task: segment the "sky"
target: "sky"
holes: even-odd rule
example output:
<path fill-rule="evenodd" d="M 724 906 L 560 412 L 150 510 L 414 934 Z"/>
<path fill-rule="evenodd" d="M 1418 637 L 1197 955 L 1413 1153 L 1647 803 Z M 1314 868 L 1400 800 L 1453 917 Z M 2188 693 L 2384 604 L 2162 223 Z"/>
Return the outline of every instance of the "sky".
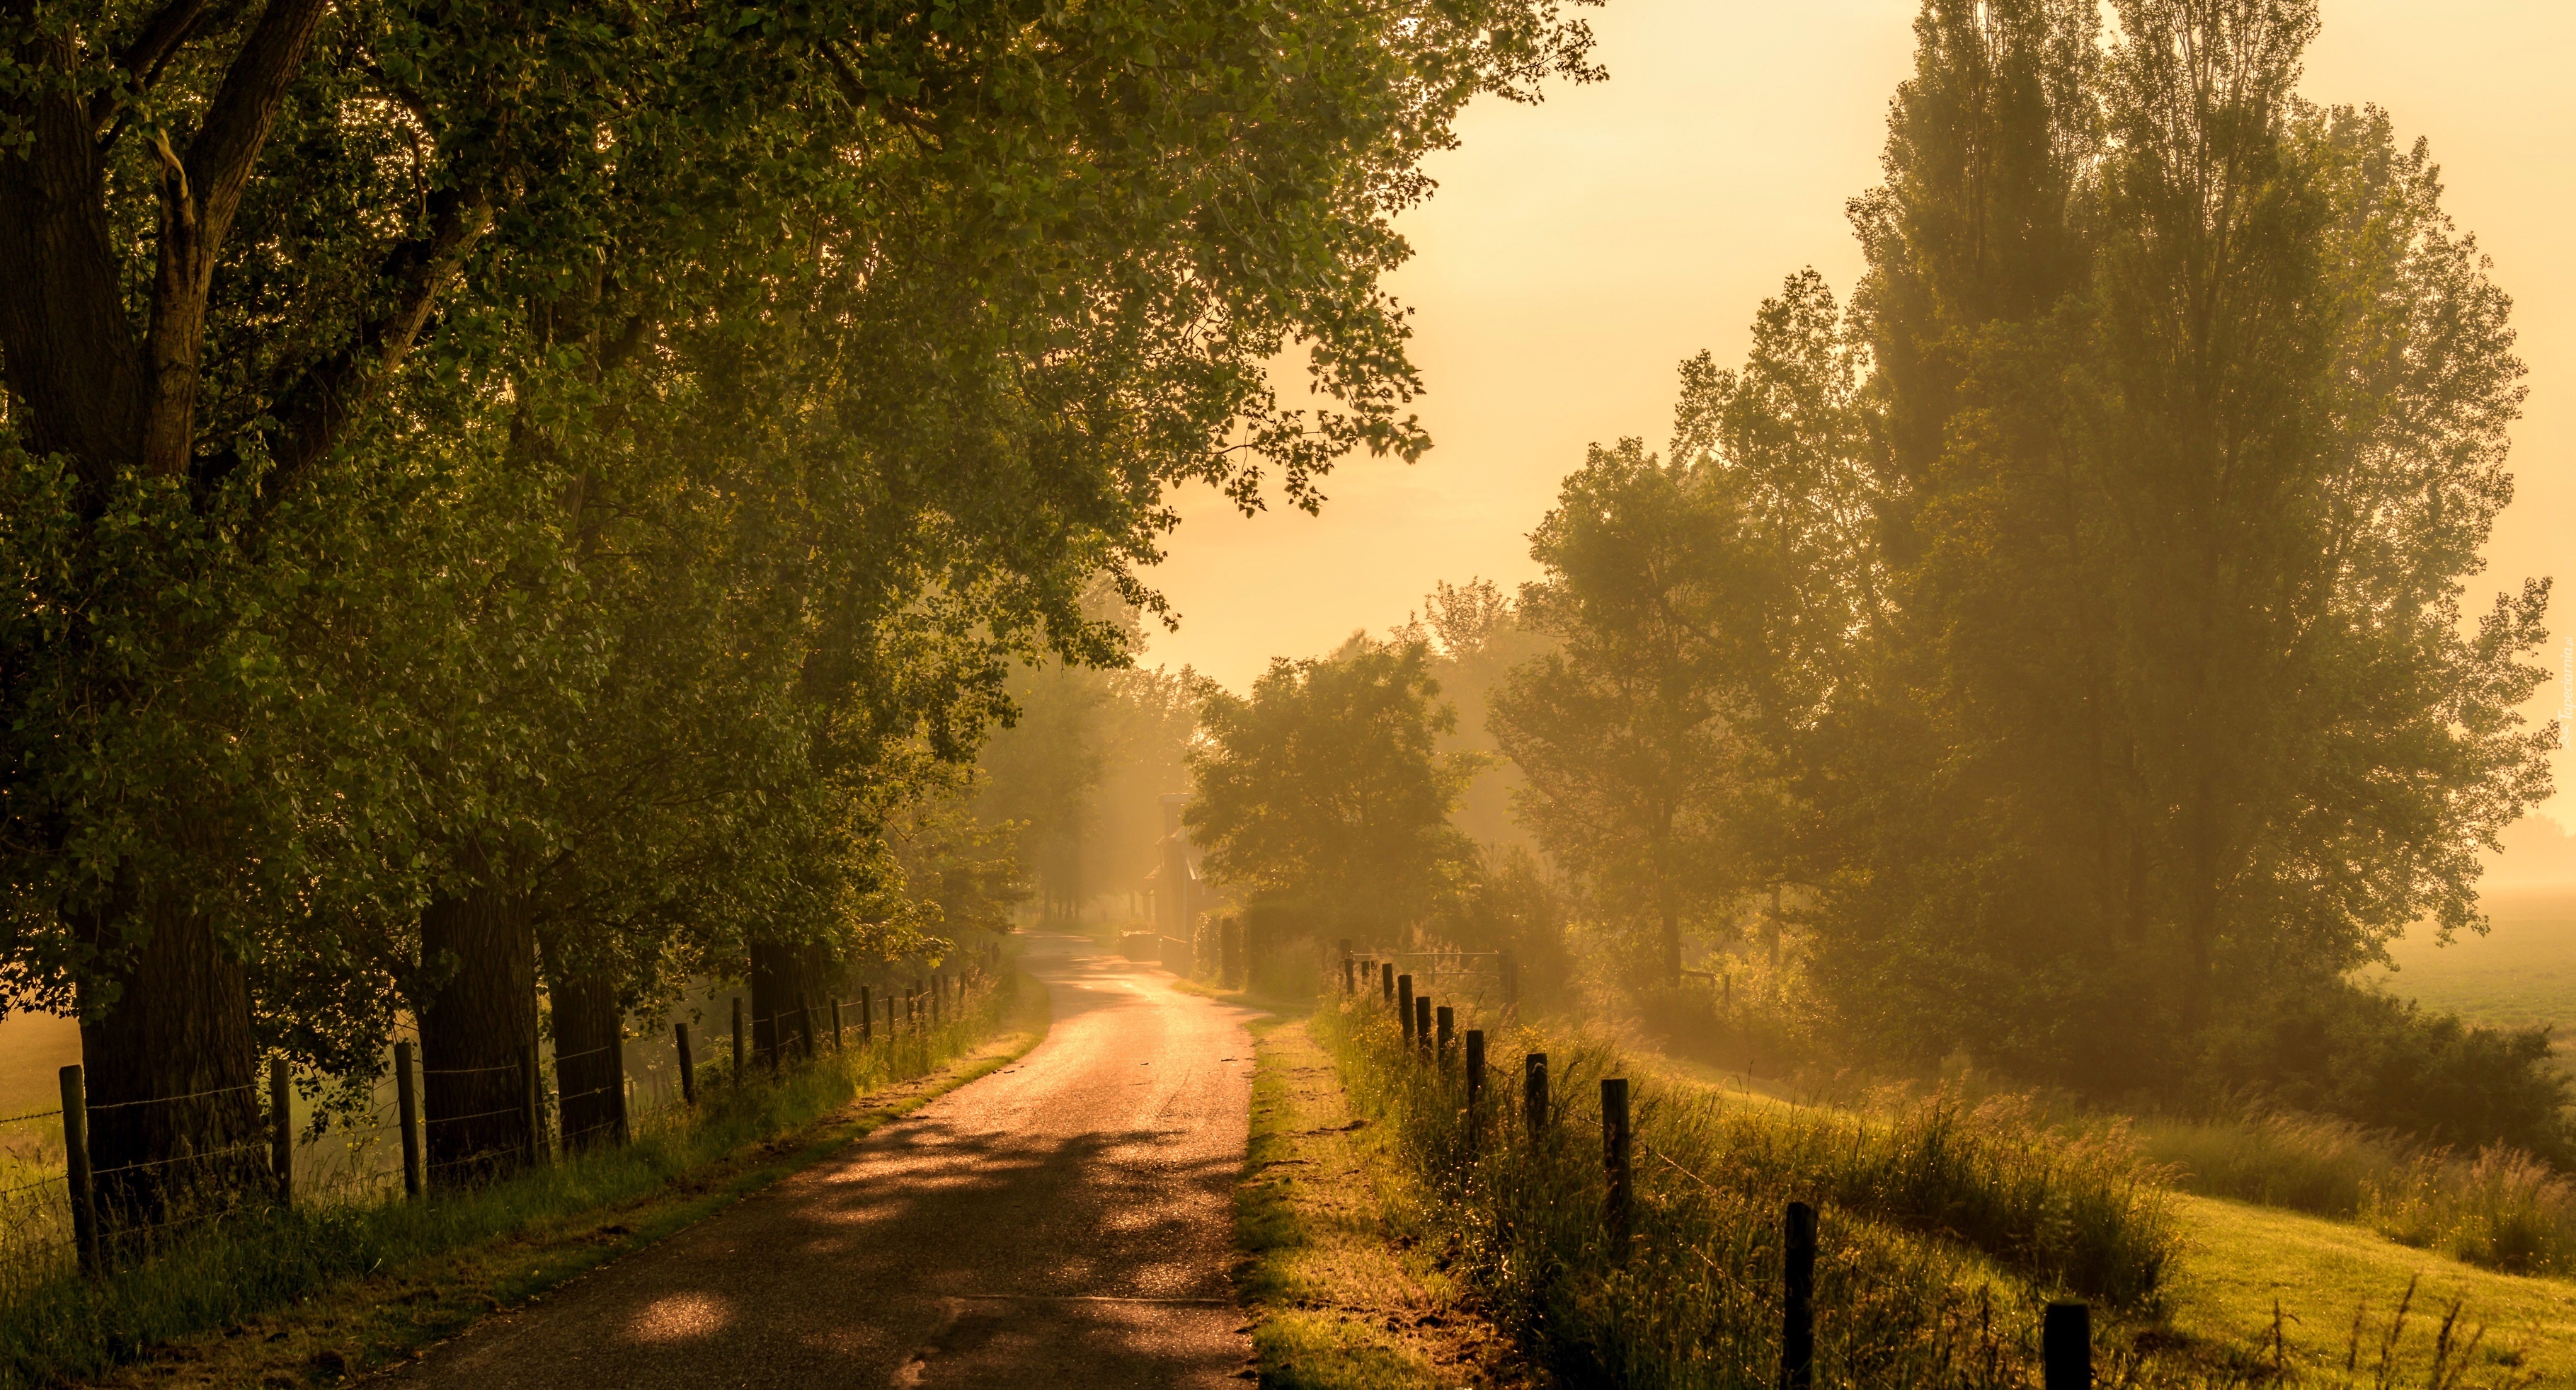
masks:
<path fill-rule="evenodd" d="M 1679 361 L 1703 349 L 1739 361 L 1753 308 L 1791 272 L 1812 265 L 1846 295 L 1861 266 L 1843 204 L 1875 182 L 1887 102 L 1911 65 L 1913 0 L 1613 0 L 1591 14 L 1608 82 L 1556 89 L 1537 107 L 1485 100 L 1460 120 L 1461 147 L 1433 157 L 1438 193 L 1398 222 L 1416 252 L 1389 287 L 1414 310 L 1414 355 L 1427 389 L 1415 407 L 1436 443 L 1420 464 L 1355 458 L 1333 474 L 1319 518 L 1282 508 L 1245 520 L 1212 494 L 1186 495 L 1167 561 L 1148 574 L 1181 615 L 1181 630 L 1156 636 L 1146 663 L 1189 666 L 1241 689 L 1274 657 L 1319 654 L 1355 630 L 1400 624 L 1436 582 L 1482 576 L 1511 586 L 1536 575 L 1525 540 L 1588 445 L 1635 434 L 1659 450 L 1668 434 Z M 2512 296 L 2531 397 L 2514 438 L 2518 499 L 2501 519 L 2471 595 L 2477 606 L 2527 573 L 2559 576 L 2548 685 L 2530 707 L 2535 720 L 2554 716 L 2562 700 L 2560 640 L 2576 619 L 2576 335 L 2576 263 L 2567 254 L 2576 194 L 2576 6 L 2557 0 L 2327 0 L 2302 89 L 2314 101 L 2385 106 L 2404 139 L 2425 136 L 2447 179 L 2446 207 L 2495 260 L 2492 275 Z M 2576 824 L 2576 792 L 2561 791 L 2547 809 Z M 2560 752 L 2556 780 L 2576 784 L 2576 755 Z"/>

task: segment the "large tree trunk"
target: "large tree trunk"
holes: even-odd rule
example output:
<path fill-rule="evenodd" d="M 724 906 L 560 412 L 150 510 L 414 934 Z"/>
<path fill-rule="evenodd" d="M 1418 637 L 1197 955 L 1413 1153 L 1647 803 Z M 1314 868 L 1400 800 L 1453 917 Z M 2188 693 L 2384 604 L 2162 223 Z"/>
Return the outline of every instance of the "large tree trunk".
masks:
<path fill-rule="evenodd" d="M 524 897 L 478 886 L 459 895 L 435 897 L 422 914 L 423 965 L 434 969 L 452 955 L 455 972 L 419 1009 L 427 1156 L 432 1182 L 461 1186 L 519 1169 L 537 1159 L 535 942 Z"/>
<path fill-rule="evenodd" d="M 603 969 L 561 969 L 549 955 L 549 989 L 562 1136 L 567 1151 L 627 1142 L 628 1135 L 623 1101 L 622 1016 L 615 977 Z"/>
<path fill-rule="evenodd" d="M 774 1069 L 786 1058 L 814 1056 L 813 1020 L 818 1014 L 829 1015 L 824 985 L 828 971 L 828 954 L 818 948 L 755 941 L 750 948 L 751 967 L 750 980 L 754 1046 L 758 1060 Z"/>
<path fill-rule="evenodd" d="M 243 965 L 227 957 L 209 921 L 182 906 L 164 905 L 127 919 L 150 933 L 101 978 L 85 979 L 80 992 L 89 1143 L 100 1222 L 107 1231 L 128 1230 L 207 1214 L 268 1190 L 271 1174 L 259 1092 L 248 983 Z M 91 933 L 101 943 L 114 930 Z"/>

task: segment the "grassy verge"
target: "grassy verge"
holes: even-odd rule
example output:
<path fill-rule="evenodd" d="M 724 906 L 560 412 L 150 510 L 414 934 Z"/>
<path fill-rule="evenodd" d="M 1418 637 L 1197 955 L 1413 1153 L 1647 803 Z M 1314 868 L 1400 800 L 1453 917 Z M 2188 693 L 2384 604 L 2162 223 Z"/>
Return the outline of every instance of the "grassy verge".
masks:
<path fill-rule="evenodd" d="M 2257 1362 L 2270 1364 L 2277 1335 L 2285 1364 L 2308 1367 L 2327 1385 L 2345 1378 L 2372 1385 L 2382 1354 L 2404 1384 L 2511 1385 L 2530 1377 L 2545 1385 L 2576 1384 L 2576 1285 L 2558 1279 L 2508 1275 L 2399 1245 L 2352 1224 L 2220 1199 L 2184 1196 L 2178 1212 L 2191 1240 L 2174 1283 L 2170 1325 L 2183 1335 L 2209 1343 L 2235 1343 Z M 2459 1349 L 2445 1359 L 2462 1374 L 2457 1382 L 2431 1381 L 2446 1314 L 2461 1309 L 2449 1335 Z"/>
<path fill-rule="evenodd" d="M 479 1190 L 384 1206 L 305 1209 L 251 1215 L 97 1282 L 61 1277 L 10 1290 L 0 1306 L 0 1384 L 330 1384 L 453 1335 L 487 1312 L 518 1303 L 697 1220 L 827 1155 L 892 1118 L 1027 1051 L 1045 1033 L 1045 991 L 1018 987 L 1016 978 L 962 1017 L 915 1036 L 828 1056 L 776 1079 L 709 1094 L 697 1110 L 645 1128 L 628 1147 L 578 1156 Z"/>
<path fill-rule="evenodd" d="M 2201 1122 L 2146 1120 L 2133 1129 L 2148 1155 L 2173 1167 L 2182 1186 L 2198 1193 L 2355 1221 L 2391 1239 L 2469 1263 L 2515 1273 L 2576 1273 L 2576 1184 L 2531 1156 L 2503 1147 L 2466 1154 L 2327 1118 L 2278 1113 L 2245 1119 Z"/>
<path fill-rule="evenodd" d="M 1630 1069 L 1605 1043 L 1525 1028 L 1495 1045 L 1496 1060 L 1549 1051 L 1559 1114 L 1535 1139 L 1498 1103 L 1471 1126 L 1454 1068 L 1428 1066 L 1396 1040 L 1394 1021 L 1374 1007 L 1319 1016 L 1311 1025 L 1337 1059 L 1360 1115 L 1383 1126 L 1385 1159 L 1421 1185 L 1427 1220 L 1456 1243 L 1460 1266 L 1503 1325 L 1567 1383 L 1730 1387 L 1770 1382 L 1780 1356 L 1780 1209 L 1792 1198 L 1819 1206 L 1817 1383 L 1859 1386 L 2024 1386 L 2035 1382 L 2040 1304 L 2073 1288 L 2096 1294 L 2096 1360 L 2108 1383 L 2153 1388 L 2270 1384 L 2467 1387 L 2529 1384 L 2521 1354 L 2488 1338 L 2432 1279 L 2400 1310 L 2407 1283 L 2330 1290 L 2334 1308 L 2284 1309 L 2281 1328 L 2257 1321 L 2220 1258 L 2179 1238 L 2199 1212 L 2195 1201 L 2160 1190 L 2151 1169 L 2109 1139 L 2070 1145 L 2028 1111 L 1940 1103 L 1876 1117 L 1732 1095 L 1661 1072 L 1634 1071 L 1634 1209 L 1629 1240 L 1609 1233 L 1594 1082 Z M 2509 1339 L 2521 1336 L 2499 1308 L 2476 1310 Z M 2223 1259 L 2259 1260 L 2258 1236 Z"/>
<path fill-rule="evenodd" d="M 1412 1191 L 1383 1154 L 1384 1132 L 1353 1116 L 1330 1059 L 1301 1021 L 1257 1020 L 1251 1139 L 1244 1179 L 1237 1192 L 1238 1233 L 1248 1256 L 1237 1277 L 1240 1295 L 1257 1312 L 1253 1336 L 1261 1384 L 1281 1390 L 1424 1390 L 1525 1385 L 1527 1377 L 1508 1344 L 1471 1305 L 1471 1291 L 1449 1272 L 1445 1243 L 1426 1239 Z"/>

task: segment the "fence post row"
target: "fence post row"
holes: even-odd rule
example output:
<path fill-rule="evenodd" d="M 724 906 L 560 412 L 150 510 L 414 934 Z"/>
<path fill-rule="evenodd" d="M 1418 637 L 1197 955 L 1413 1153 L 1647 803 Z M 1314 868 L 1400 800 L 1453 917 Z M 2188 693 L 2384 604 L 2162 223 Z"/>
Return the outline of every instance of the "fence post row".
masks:
<path fill-rule="evenodd" d="M 396 1078 L 397 1122 L 400 1136 L 406 1197 L 418 1199 L 423 1189 L 422 1152 L 420 1142 L 418 1093 L 413 1068 L 413 1044 L 409 1039 L 395 1042 L 394 1059 Z"/>
<path fill-rule="evenodd" d="M 2047 1304 L 2043 1324 L 2043 1365 L 2045 1390 L 2091 1390 L 2093 1384 L 2089 1306 L 2081 1302 Z"/>
<path fill-rule="evenodd" d="M 292 1197 L 293 1128 L 289 1103 L 291 1074 L 287 1059 L 273 1056 L 270 1061 L 269 1075 L 272 1163 L 276 1202 L 281 1206 L 290 1206 Z"/>
<path fill-rule="evenodd" d="M 1532 1052 L 1525 1055 L 1524 1095 L 1525 1123 L 1529 1137 L 1534 1142 L 1543 1135 L 1548 1121 L 1549 1099 L 1548 1058 L 1544 1052 Z"/>
<path fill-rule="evenodd" d="M 1630 1232 L 1630 1135 L 1627 1079 L 1605 1077 L 1600 1083 L 1600 1105 L 1605 1146 L 1605 1226 L 1613 1262 L 1625 1261 Z"/>
<path fill-rule="evenodd" d="M 87 1145 L 84 1073 L 80 1064 L 63 1065 L 59 1074 L 66 1153 L 66 1178 L 79 1257 L 83 1269 L 94 1275 L 100 1272 L 101 1264 L 92 1169 Z"/>
<path fill-rule="evenodd" d="M 694 1061 L 688 1025 L 682 1022 L 675 1025 L 675 1044 L 684 1104 L 695 1105 L 696 1093 L 694 1075 Z"/>
<path fill-rule="evenodd" d="M 1814 1268 L 1817 1240 L 1816 1213 L 1811 1205 L 1794 1201 L 1786 1207 L 1784 1223 L 1784 1314 L 1780 1390 L 1811 1390 L 1813 1379 L 1814 1343 Z"/>

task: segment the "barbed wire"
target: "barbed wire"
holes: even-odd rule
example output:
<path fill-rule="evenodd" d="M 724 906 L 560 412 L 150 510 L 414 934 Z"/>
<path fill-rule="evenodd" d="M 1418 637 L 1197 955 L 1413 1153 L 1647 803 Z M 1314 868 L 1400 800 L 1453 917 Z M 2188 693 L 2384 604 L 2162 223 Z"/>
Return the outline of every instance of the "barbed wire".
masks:
<path fill-rule="evenodd" d="M 520 1114 L 525 1112 L 522 1106 L 511 1106 L 498 1109 L 458 1116 L 433 1116 L 425 1120 L 425 1124 L 450 1123 L 508 1114 Z"/>
<path fill-rule="evenodd" d="M 524 1063 L 515 1061 L 510 1063 L 482 1067 L 460 1068 L 422 1068 L 422 1075 L 464 1075 L 481 1074 L 505 1071 L 518 1071 L 523 1069 Z"/>
<path fill-rule="evenodd" d="M 172 1096 L 147 1098 L 101 1104 L 84 1104 L 85 1112 L 93 1115 L 103 1111 L 160 1103 L 173 1103 L 210 1096 L 257 1090 L 256 1082 L 243 1085 L 218 1088 Z"/>
<path fill-rule="evenodd" d="M 59 1107 L 55 1109 L 0 1118 L 0 1125 L 10 1124 L 47 1118 L 59 1117 L 64 1113 Z"/>
<path fill-rule="evenodd" d="M 269 1148 L 267 1141 L 255 1141 L 210 1151 L 173 1155 L 161 1159 L 140 1161 L 97 1170 L 92 1174 L 93 1180 L 119 1173 L 186 1162 L 202 1162 L 232 1154 Z"/>
<path fill-rule="evenodd" d="M 59 1184 L 68 1185 L 68 1175 L 58 1174 L 46 1178 L 0 1190 L 0 1199 L 23 1192 Z"/>

